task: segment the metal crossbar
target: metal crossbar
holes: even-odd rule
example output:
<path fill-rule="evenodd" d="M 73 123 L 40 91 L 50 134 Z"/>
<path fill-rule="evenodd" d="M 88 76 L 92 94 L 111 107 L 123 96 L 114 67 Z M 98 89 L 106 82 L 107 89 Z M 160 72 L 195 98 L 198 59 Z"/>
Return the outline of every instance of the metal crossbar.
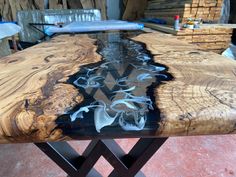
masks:
<path fill-rule="evenodd" d="M 41 143 L 34 143 L 39 148 L 49 157 L 61 168 L 71 177 L 103 177 L 100 173 L 93 168 L 96 163 L 102 155 L 113 167 L 115 169 L 110 173 L 109 177 L 134 177 L 132 176 L 140 177 L 144 175 L 140 170 L 162 145 L 168 138 L 140 138 L 139 140 L 130 151 L 127 155 L 120 146 L 113 140 L 92 140 L 82 155 L 78 154 L 67 142 Z"/>

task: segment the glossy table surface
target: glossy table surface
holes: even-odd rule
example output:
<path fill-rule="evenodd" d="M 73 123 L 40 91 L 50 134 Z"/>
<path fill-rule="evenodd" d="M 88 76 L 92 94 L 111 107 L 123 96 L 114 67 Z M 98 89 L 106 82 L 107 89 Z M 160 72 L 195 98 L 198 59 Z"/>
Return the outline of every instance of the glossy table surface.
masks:
<path fill-rule="evenodd" d="M 162 137 L 186 135 L 227 134 L 236 132 L 236 63 L 217 54 L 202 51 L 197 47 L 178 40 L 171 36 L 159 33 L 114 32 L 112 33 L 104 33 L 65 35 L 56 36 L 50 40 L 7 57 L 1 58 L 0 63 L 0 143 L 34 142 L 57 141 L 75 139 L 113 138 L 140 137 Z"/>

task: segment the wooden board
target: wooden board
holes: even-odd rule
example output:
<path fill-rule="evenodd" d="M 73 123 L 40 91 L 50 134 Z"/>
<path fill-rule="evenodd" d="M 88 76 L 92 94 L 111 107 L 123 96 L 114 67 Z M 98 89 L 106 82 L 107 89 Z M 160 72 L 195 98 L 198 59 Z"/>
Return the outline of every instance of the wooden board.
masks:
<path fill-rule="evenodd" d="M 170 26 L 156 24 L 152 23 L 143 22 L 145 23 L 142 22 L 144 25 L 146 27 L 157 30 L 158 31 L 170 34 L 172 34 L 176 35 L 177 33 L 178 32 L 173 29 L 175 28 L 168 27 Z"/>
<path fill-rule="evenodd" d="M 209 21 L 218 23 L 220 19 L 221 15 L 222 4 L 223 0 L 199 0 L 201 1 L 195 0 L 178 0 L 174 1 L 168 0 L 149 0 L 148 3 L 145 13 L 145 17 L 150 18 L 162 18 L 166 20 L 168 24 L 172 25 L 174 22 L 174 18 L 175 14 L 180 16 L 180 21 L 183 23 L 187 22 L 188 18 L 198 19 L 202 19 L 202 20 L 207 22 Z"/>
<path fill-rule="evenodd" d="M 0 112 L 1 116 L 0 121 L 0 143 L 34 142 L 49 141 L 56 141 L 72 139 L 88 139 L 97 137 L 101 138 L 153 136 L 160 137 L 166 136 L 189 135 L 216 134 L 223 134 L 236 133 L 236 106 L 235 102 L 236 94 L 235 90 L 236 86 L 236 63 L 221 56 L 216 54 L 202 51 L 194 45 L 190 45 L 173 37 L 159 33 L 146 33 L 131 39 L 144 43 L 152 54 L 157 65 L 161 64 L 169 69 L 163 73 L 174 77 L 170 80 L 163 80 L 161 85 L 154 89 L 155 104 L 158 109 L 151 114 L 155 116 L 147 119 L 155 129 L 149 129 L 147 134 L 142 131 L 126 131 L 111 127 L 101 131 L 101 133 L 93 134 L 94 124 L 82 124 L 85 119 L 80 119 L 75 122 L 66 122 L 67 118 L 60 117 L 77 105 L 81 104 L 89 98 L 73 85 L 67 82 L 68 78 L 82 69 L 84 65 L 95 63 L 101 60 L 101 56 L 97 54 L 97 43 L 86 35 L 76 35 L 72 36 L 64 35 L 58 36 L 48 42 L 46 42 L 4 58 L 0 59 Z M 114 44 L 112 49 L 115 56 L 119 58 L 118 52 L 123 48 Z M 112 78 L 108 73 L 107 77 L 108 89 Z M 103 98 L 102 92 L 96 93 Z M 114 43 L 117 36 L 116 34 L 116 38 L 110 38 Z M 108 40 L 101 37 L 101 41 Z M 90 114 L 91 121 L 93 122 L 93 118 Z M 84 75 L 81 73 L 77 77 Z M 107 68 L 104 64 L 103 68 Z M 127 73 L 131 69 L 127 69 Z"/>
<path fill-rule="evenodd" d="M 146 7 L 147 3 L 147 0 L 139 0 L 138 4 L 137 1 L 133 0 L 128 0 L 126 4 L 125 10 L 122 18 L 124 20 L 130 20 L 130 21 L 134 20 L 138 20 L 144 17 L 144 11 Z"/>
<path fill-rule="evenodd" d="M 64 139 L 60 130 L 55 128 L 55 122 L 54 122 L 58 115 L 63 113 L 70 107 L 81 101 L 81 97 L 78 95 L 78 91 L 71 85 L 65 84 L 64 83 L 68 76 L 78 71 L 81 65 L 99 61 L 100 57 L 95 51 L 97 47 L 93 44 L 94 40 L 90 39 L 85 35 L 80 36 L 59 36 L 49 42 L 46 42 L 4 58 L 1 58 L 0 68 L 5 68 L 0 71 L 1 81 L 1 91 L 0 112 L 1 116 L 0 123 L 0 142 L 10 142 L 49 141 L 61 139 Z"/>
<path fill-rule="evenodd" d="M 81 3 L 83 8 L 86 9 L 91 9 L 95 7 L 94 1 L 92 0 L 80 0 Z"/>
<path fill-rule="evenodd" d="M 6 22 L 7 21 L 16 21 L 17 19 L 16 20 L 17 11 L 24 10 L 33 10 L 35 9 L 44 10 L 44 0 L 29 0 L 31 1 L 25 0 L 19 0 L 21 1 L 15 0 L 0 0 L 0 14 Z M 107 13 L 106 0 L 59 0 L 50 0 L 48 1 L 49 7 L 49 9 L 97 9 L 101 10 L 102 19 L 105 20 L 107 19 Z"/>
<path fill-rule="evenodd" d="M 95 0 L 95 8 L 100 10 L 101 11 L 102 19 L 103 20 L 107 20 L 107 11 L 106 0 Z"/>
<path fill-rule="evenodd" d="M 35 6 L 35 8 L 40 10 L 44 10 L 44 0 L 34 0 Z"/>
<path fill-rule="evenodd" d="M 6 22 L 7 21 L 16 21 L 17 19 L 16 20 L 17 11 L 24 10 L 29 10 L 40 9 L 40 10 L 44 9 L 44 1 L 42 0 L 34 0 L 27 1 L 29 0 L 20 0 L 22 1 L 14 0 L 0 0 L 0 14 Z M 54 2 L 56 2 L 55 0 Z M 50 2 L 51 4 L 51 1 Z"/>
<path fill-rule="evenodd" d="M 165 33 L 176 35 L 178 39 L 187 41 L 188 42 L 192 44 L 196 44 L 206 51 L 212 51 L 217 53 L 220 54 L 225 50 L 227 49 L 231 41 L 231 38 L 233 30 L 236 26 L 233 24 L 208 24 L 200 25 L 200 29 L 184 29 L 179 31 L 175 31 L 174 29 L 169 26 L 165 25 L 161 25 L 150 23 L 144 23 L 145 26 Z"/>
<path fill-rule="evenodd" d="M 164 35 L 151 35 L 145 34 L 134 39 L 146 43 L 149 49 L 155 56 L 155 61 L 168 66 L 169 68 L 168 72 L 174 76 L 174 80 L 162 85 L 156 89 L 157 104 L 161 112 L 162 118 L 161 127 L 157 134 L 162 136 L 181 135 L 215 134 L 224 133 L 222 134 L 232 133 L 236 133 L 236 123 L 235 110 L 236 106 L 235 102 L 236 94 L 235 90 L 236 70 L 236 63 L 217 54 L 209 52 L 203 52 L 193 47 L 190 50 L 190 45 L 184 43 L 167 37 Z"/>

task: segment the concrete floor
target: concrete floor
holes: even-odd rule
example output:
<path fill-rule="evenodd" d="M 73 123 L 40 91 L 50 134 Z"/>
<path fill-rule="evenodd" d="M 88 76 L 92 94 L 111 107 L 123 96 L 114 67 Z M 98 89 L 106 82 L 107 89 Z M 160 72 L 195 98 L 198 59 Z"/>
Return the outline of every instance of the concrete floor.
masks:
<path fill-rule="evenodd" d="M 169 138 L 165 144 L 161 148 L 146 165 L 142 170 L 146 175 L 148 177 L 236 177 L 236 135 L 229 135 L 225 136 L 210 136 L 188 137 Z M 38 149 L 32 144 L 15 144 L 13 145 L 0 145 L 0 177 L 66 177 L 65 173 Z M 96 165 L 96 169 L 106 177 L 112 169 L 112 168 L 102 157 Z M 134 145 L 137 139 L 131 139 L 127 140 L 117 140 L 120 145 L 127 151 Z M 85 148 L 89 141 L 73 141 L 69 143 L 81 153 Z"/>

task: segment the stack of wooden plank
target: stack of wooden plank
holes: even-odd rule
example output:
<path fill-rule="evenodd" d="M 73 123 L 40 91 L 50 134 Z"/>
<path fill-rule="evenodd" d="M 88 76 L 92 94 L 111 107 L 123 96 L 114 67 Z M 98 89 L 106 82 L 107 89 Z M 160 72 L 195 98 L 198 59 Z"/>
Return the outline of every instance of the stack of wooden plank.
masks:
<path fill-rule="evenodd" d="M 182 31 L 177 32 L 177 38 L 183 40 L 187 41 L 193 44 L 196 44 L 206 51 L 211 51 L 217 53 L 221 53 L 227 48 L 228 48 L 231 41 L 231 37 L 233 32 L 233 28 L 235 28 L 235 25 L 228 25 L 222 26 L 215 24 L 211 24 L 213 25 L 205 25 L 203 26 L 199 29 L 191 30 L 193 29 L 186 29 Z"/>
<path fill-rule="evenodd" d="M 236 25 L 234 24 L 202 24 L 199 29 L 193 29 L 195 30 L 189 29 L 184 29 L 179 31 L 175 31 L 172 27 L 165 25 L 161 25 L 150 23 L 144 23 L 146 27 L 162 32 L 175 35 L 178 39 L 186 41 L 192 44 L 195 44 L 201 47 L 203 50 L 210 51 L 221 54 L 226 48 L 228 48 L 231 41 L 231 37 L 233 32 L 233 29 L 236 29 Z"/>
<path fill-rule="evenodd" d="M 42 10 L 46 7 L 50 9 L 97 9 L 101 10 L 102 17 L 103 21 L 107 19 L 107 1 L 105 0 L 48 0 L 48 4 L 44 4 L 44 0 L 0 0 L 0 16 L 2 16 L 4 20 L 9 21 L 15 21 L 16 19 L 16 15 L 17 11 L 22 10 L 33 10 L 37 9 Z M 127 20 L 134 21 L 132 20 L 137 20 L 144 17 L 144 12 L 147 5 L 147 0 L 139 0 L 137 4 L 137 0 L 123 0 L 123 5 L 122 5 L 124 12 L 123 16 L 122 14 L 122 19 Z M 116 8 L 120 8 L 118 7 L 113 7 Z"/>
<path fill-rule="evenodd" d="M 149 0 L 148 3 L 147 8 L 145 12 L 145 17 L 151 18 L 155 17 L 156 18 L 161 18 L 166 20 L 168 24 L 173 24 L 174 20 L 173 17 L 176 15 L 180 15 L 180 17 L 182 21 L 183 24 L 188 18 L 201 19 L 204 21 L 207 21 L 218 22 L 220 18 L 223 0 L 175 0 L 177 1 L 169 0 Z"/>
<path fill-rule="evenodd" d="M 17 11 L 24 10 L 45 9 L 44 8 L 44 1 L 42 0 L 29 0 L 31 1 L 25 0 L 19 0 L 21 1 L 15 0 L 0 0 L 0 16 L 6 21 L 16 21 L 16 15 Z"/>
<path fill-rule="evenodd" d="M 35 9 L 43 10 L 45 6 L 44 1 L 45 0 L 0 0 L 0 15 L 4 20 L 9 21 L 16 21 L 16 15 L 17 11 L 24 10 L 37 10 Z M 48 8 L 51 9 L 100 9 L 101 11 L 102 17 L 104 20 L 108 18 L 107 17 L 106 0 L 48 0 Z"/>

